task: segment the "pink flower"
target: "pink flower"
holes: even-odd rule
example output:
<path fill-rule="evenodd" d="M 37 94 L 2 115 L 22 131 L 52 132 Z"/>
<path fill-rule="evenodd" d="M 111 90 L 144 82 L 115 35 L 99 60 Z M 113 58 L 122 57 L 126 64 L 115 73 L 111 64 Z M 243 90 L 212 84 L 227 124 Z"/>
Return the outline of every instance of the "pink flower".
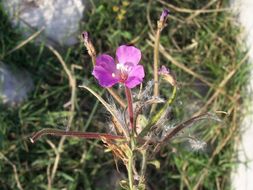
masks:
<path fill-rule="evenodd" d="M 94 68 L 92 73 L 98 81 L 101 86 L 106 87 L 110 87 L 117 83 L 121 83 L 125 85 L 125 86 L 129 88 L 133 88 L 138 85 L 142 82 L 145 75 L 143 66 L 138 64 L 141 58 L 141 51 L 133 46 L 121 45 L 123 46 L 118 47 L 116 51 L 116 61 L 110 56 L 106 54 L 99 55 L 96 59 L 96 64 Z"/>

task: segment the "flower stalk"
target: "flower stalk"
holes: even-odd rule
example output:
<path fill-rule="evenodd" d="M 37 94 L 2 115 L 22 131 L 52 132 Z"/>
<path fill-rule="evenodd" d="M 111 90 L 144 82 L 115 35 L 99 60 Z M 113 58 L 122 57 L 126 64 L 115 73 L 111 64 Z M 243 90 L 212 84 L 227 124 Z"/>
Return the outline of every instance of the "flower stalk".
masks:
<path fill-rule="evenodd" d="M 132 166 L 133 167 L 134 158 L 133 156 L 133 152 L 130 152 L 128 159 L 128 164 L 127 169 L 128 173 L 129 187 L 130 190 L 135 190 L 134 187 L 134 181 L 133 170 Z"/>
<path fill-rule="evenodd" d="M 134 121 L 133 105 L 132 95 L 131 90 L 127 87 L 125 85 L 125 92 L 127 100 L 128 106 L 128 112 L 130 125 L 130 129 L 134 132 L 135 132 Z"/>
<path fill-rule="evenodd" d="M 165 23 L 167 19 L 169 12 L 166 8 L 162 13 L 159 20 L 158 19 L 157 25 L 157 29 L 155 37 L 154 52 L 153 68 L 154 70 L 153 74 L 154 84 L 154 91 L 153 93 L 154 97 L 158 97 L 159 95 L 159 79 L 158 75 L 159 61 L 159 49 L 160 37 L 162 29 L 165 27 Z M 151 108 L 151 113 L 153 113 L 154 112 L 156 108 L 156 104 L 152 104 L 154 105 Z"/>
<path fill-rule="evenodd" d="M 145 188 L 145 177 L 147 165 L 147 151 L 148 150 L 144 149 L 140 151 L 142 156 L 141 166 L 140 177 L 140 178 L 139 182 L 138 187 L 142 187 L 144 186 Z"/>

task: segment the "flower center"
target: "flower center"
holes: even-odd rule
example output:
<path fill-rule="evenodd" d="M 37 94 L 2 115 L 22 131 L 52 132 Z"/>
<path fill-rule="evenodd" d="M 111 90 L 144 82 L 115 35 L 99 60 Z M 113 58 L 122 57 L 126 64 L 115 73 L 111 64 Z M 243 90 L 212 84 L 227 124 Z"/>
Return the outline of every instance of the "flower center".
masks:
<path fill-rule="evenodd" d="M 116 69 L 120 71 L 120 72 L 124 72 L 128 73 L 130 69 L 128 65 L 122 63 L 118 63 L 117 65 L 116 63 Z"/>
<path fill-rule="evenodd" d="M 119 82 L 123 83 L 127 80 L 129 72 L 131 71 L 131 66 L 127 64 L 119 63 L 117 63 L 116 66 L 116 72 L 112 73 L 112 77 L 120 76 L 119 77 Z"/>
<path fill-rule="evenodd" d="M 124 83 L 126 81 L 128 77 L 128 75 L 131 69 L 129 66 L 129 65 L 121 63 L 119 63 L 116 65 L 116 69 L 119 71 L 120 81 L 120 82 Z"/>

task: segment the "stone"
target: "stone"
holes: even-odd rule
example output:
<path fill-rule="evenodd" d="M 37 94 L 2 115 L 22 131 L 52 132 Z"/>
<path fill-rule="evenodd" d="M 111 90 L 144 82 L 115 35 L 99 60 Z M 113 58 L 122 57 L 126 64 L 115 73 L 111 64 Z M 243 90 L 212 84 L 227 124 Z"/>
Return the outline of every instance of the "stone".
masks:
<path fill-rule="evenodd" d="M 25 70 L 17 69 L 12 68 L 1 62 L 0 63 L 0 103 L 3 104 L 10 106 L 17 106 L 23 102 L 27 97 L 34 87 L 34 85 L 29 73 Z"/>
<path fill-rule="evenodd" d="M 18 26 L 24 32 L 25 36 L 28 36 L 44 27 L 45 27 L 43 33 L 48 42 L 59 45 L 66 46 L 70 46 L 78 42 L 77 38 L 80 32 L 79 30 L 80 22 L 83 17 L 83 13 L 85 9 L 85 5 L 82 0 L 4 0 L 2 3 L 14 26 Z"/>

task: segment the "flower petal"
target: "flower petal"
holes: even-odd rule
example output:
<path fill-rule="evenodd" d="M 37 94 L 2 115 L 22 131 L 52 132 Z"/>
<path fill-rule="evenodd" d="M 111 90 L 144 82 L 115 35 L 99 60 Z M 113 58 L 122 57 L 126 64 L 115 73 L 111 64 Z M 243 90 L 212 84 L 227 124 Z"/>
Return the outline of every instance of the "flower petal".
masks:
<path fill-rule="evenodd" d="M 141 83 L 142 83 L 143 79 L 145 75 L 143 66 L 141 65 L 138 65 L 134 66 L 128 75 L 128 79 L 126 80 L 125 85 L 129 88 L 133 88 Z"/>
<path fill-rule="evenodd" d="M 114 73 L 116 73 L 116 66 L 112 57 L 111 57 L 108 55 L 104 54 L 96 58 L 96 65 L 95 65 L 92 73 L 98 81 L 101 86 L 106 87 L 110 87 L 117 83 L 119 79 L 118 80 L 118 76 Z"/>
<path fill-rule="evenodd" d="M 105 68 L 108 72 L 114 72 L 116 68 L 116 66 L 114 60 L 112 57 L 106 54 L 103 54 L 99 56 L 96 59 L 96 66 L 100 66 Z"/>
<path fill-rule="evenodd" d="M 124 64 L 125 63 L 134 63 L 132 64 L 137 65 L 139 62 L 141 58 L 141 51 L 137 48 L 136 48 L 133 46 L 121 45 L 123 46 L 118 47 L 116 51 L 116 58 L 119 62 L 120 63 Z"/>
<path fill-rule="evenodd" d="M 118 79 L 114 77 L 113 78 L 111 73 L 110 75 L 103 67 L 97 66 L 99 67 L 95 67 L 92 73 L 98 81 L 101 86 L 104 87 L 111 87 L 115 84 L 118 83 Z"/>

